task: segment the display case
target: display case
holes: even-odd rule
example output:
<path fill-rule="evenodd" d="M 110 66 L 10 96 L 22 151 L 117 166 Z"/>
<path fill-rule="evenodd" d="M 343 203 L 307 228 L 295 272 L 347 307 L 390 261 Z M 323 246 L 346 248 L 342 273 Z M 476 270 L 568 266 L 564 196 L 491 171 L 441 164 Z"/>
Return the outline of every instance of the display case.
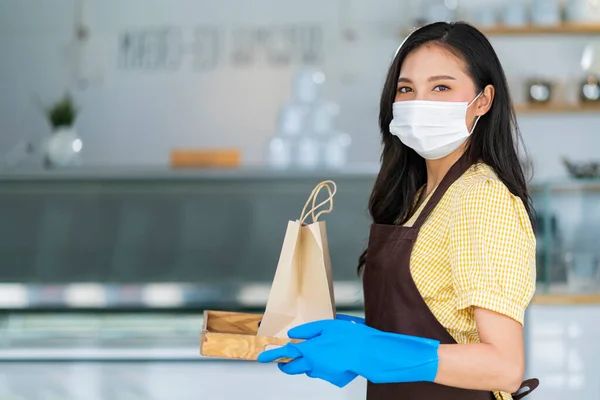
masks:
<path fill-rule="evenodd" d="M 576 300 L 600 300 L 600 179 L 567 179 L 536 183 L 531 189 L 536 215 L 538 301 L 543 301 L 546 295 L 552 295 L 557 299 L 562 296 L 561 302 L 568 302 Z"/>
<path fill-rule="evenodd" d="M 260 309 L 264 308 L 281 249 L 288 221 L 299 218 L 308 193 L 321 181 L 331 179 L 337 183 L 334 210 L 326 218 L 337 300 L 340 306 L 361 308 L 362 293 L 357 270 L 358 257 L 366 245 L 369 225 L 367 205 L 376 170 L 367 168 L 338 170 L 282 171 L 249 168 L 230 170 L 99 170 L 81 169 L 13 173 L 0 179 L 0 308 L 81 308 L 104 309 L 129 308 Z"/>

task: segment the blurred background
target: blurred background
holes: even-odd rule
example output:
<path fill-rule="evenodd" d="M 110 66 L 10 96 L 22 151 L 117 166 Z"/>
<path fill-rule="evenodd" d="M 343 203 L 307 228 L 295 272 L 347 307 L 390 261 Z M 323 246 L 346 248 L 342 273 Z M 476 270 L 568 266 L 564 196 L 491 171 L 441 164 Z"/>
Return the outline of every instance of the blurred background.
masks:
<path fill-rule="evenodd" d="M 124 0 L 0 0 L 0 400 L 193 399 L 209 397 L 219 399 L 364 399 L 365 382 L 358 380 L 341 390 L 319 381 L 283 375 L 273 366 L 205 358 L 198 353 L 204 310 L 263 312 L 288 221 L 297 219 L 311 189 L 325 178 L 337 182 L 334 212 L 326 217 L 338 311 L 362 314 L 361 284 L 356 274 L 356 259 L 366 244 L 368 230 L 367 199 L 377 171 L 380 146 L 377 122 L 379 97 L 387 68 L 398 46 L 413 27 L 438 20 L 466 20 L 481 28 L 494 44 L 509 80 L 528 154 L 521 160 L 530 175 L 538 221 L 538 291 L 526 317 L 527 375 L 542 380 L 532 399 L 600 399 L 600 271 L 600 2 L 596 0 L 309 0 L 294 2 L 287 0 Z"/>

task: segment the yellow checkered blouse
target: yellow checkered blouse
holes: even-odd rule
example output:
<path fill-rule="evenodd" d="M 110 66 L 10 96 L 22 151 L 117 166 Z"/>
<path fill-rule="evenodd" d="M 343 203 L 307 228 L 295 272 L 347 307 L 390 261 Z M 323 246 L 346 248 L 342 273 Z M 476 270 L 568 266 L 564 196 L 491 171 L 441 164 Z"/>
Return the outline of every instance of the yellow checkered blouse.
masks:
<path fill-rule="evenodd" d="M 535 238 L 528 215 L 520 199 L 510 193 L 506 186 L 499 180 L 490 167 L 484 164 L 476 164 L 463 174 L 447 191 L 430 215 L 420 231 L 411 256 L 411 272 L 417 287 L 434 315 L 458 343 L 480 343 L 471 305 L 497 312 L 510 317 L 523 324 L 525 310 L 533 296 L 536 278 L 535 257 Z M 426 202 L 424 201 L 405 226 L 413 225 Z M 512 399 L 509 393 L 495 393 L 497 399 Z"/>

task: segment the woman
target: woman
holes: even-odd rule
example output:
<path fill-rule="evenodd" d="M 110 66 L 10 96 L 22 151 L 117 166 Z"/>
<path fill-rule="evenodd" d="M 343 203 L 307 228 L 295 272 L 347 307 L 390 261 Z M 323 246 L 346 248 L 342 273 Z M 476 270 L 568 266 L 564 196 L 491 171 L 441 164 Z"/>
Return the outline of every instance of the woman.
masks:
<path fill-rule="evenodd" d="M 538 384 L 530 380 L 528 388 L 521 388 L 524 369 L 523 318 L 535 289 L 535 239 L 532 227 L 532 209 L 514 138 L 518 131 L 504 71 L 490 43 L 478 30 L 465 23 L 435 23 L 416 30 L 400 47 L 389 70 L 381 98 L 380 127 L 383 137 L 382 165 L 371 196 L 370 211 L 373 220 L 367 249 L 360 259 L 359 267 L 363 274 L 366 323 L 346 318 L 311 323 L 291 329 L 288 336 L 306 341 L 262 353 L 258 361 L 269 362 L 285 357 L 294 359 L 288 363 L 280 363 L 280 369 L 289 374 L 304 374 L 344 386 L 359 375 L 368 379 L 368 400 L 407 399 L 512 399 L 511 394 L 523 389 L 513 398 L 520 398 Z"/>

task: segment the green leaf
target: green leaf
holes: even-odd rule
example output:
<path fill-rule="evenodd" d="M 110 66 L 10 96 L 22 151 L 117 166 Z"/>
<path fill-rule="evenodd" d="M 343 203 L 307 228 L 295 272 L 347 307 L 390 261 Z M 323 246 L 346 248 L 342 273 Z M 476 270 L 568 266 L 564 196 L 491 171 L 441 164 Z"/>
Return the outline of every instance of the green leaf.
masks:
<path fill-rule="evenodd" d="M 63 98 L 53 105 L 47 112 L 50 123 L 54 129 L 61 127 L 70 127 L 74 124 L 78 111 L 73 102 L 70 95 L 68 93 L 63 96 Z"/>

